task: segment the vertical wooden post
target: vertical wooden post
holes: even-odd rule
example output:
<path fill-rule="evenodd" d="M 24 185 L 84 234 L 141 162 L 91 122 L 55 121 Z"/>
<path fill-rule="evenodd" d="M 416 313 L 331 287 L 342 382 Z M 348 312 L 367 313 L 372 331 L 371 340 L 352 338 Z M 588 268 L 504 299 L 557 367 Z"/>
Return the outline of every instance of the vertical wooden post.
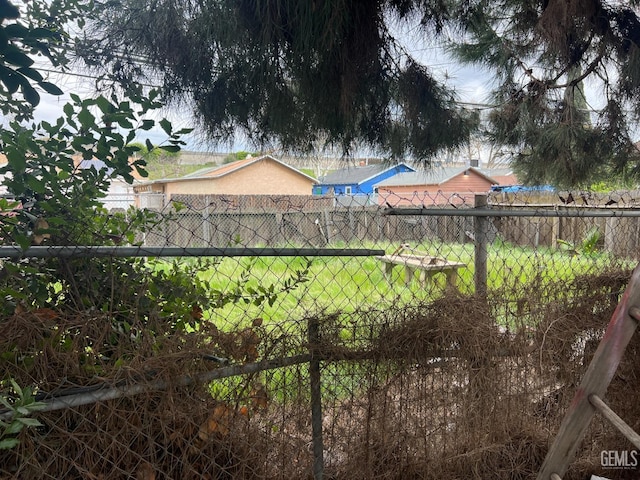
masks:
<path fill-rule="evenodd" d="M 203 212 L 203 238 L 205 246 L 209 246 L 213 243 L 211 241 L 211 237 L 210 226 L 211 226 L 210 219 L 210 198 L 207 194 L 204 199 L 205 205 Z"/>
<path fill-rule="evenodd" d="M 349 231 L 348 233 L 349 237 L 344 239 L 345 242 L 349 242 L 352 241 L 357 238 L 357 233 L 355 230 L 355 225 L 353 209 L 352 208 L 348 208 L 347 210 L 349 223 Z M 346 238 L 346 233 L 345 236 Z"/>
<path fill-rule="evenodd" d="M 284 229 L 284 218 L 282 212 L 277 212 L 274 214 L 275 228 L 275 233 L 271 237 L 273 244 L 277 244 L 281 242 L 285 244 L 287 240 L 290 240 L 286 238 L 286 233 Z"/>
<path fill-rule="evenodd" d="M 554 249 L 558 248 L 558 239 L 560 238 L 561 232 L 561 218 L 559 217 L 553 217 L 551 221 L 552 221 L 552 232 L 551 245 Z"/>
<path fill-rule="evenodd" d="M 333 236 L 332 227 L 333 223 L 331 219 L 331 216 L 328 210 L 324 210 L 324 221 L 326 232 L 326 236 L 327 244 L 329 244 L 333 241 L 332 234 Z"/>
<path fill-rule="evenodd" d="M 605 251 L 614 254 L 616 253 L 616 243 L 619 239 L 616 234 L 616 228 L 618 225 L 618 219 L 613 217 L 609 217 L 605 219 L 604 246 Z"/>
<path fill-rule="evenodd" d="M 590 399 L 603 397 L 617 369 L 625 350 L 635 331 L 640 317 L 640 265 L 635 270 L 622 298 L 613 314 L 603 338 L 598 347 L 559 429 L 558 433 L 546 457 L 536 480 L 547 480 L 563 476 L 574 457 L 587 429 L 591 419 L 596 411 Z"/>
<path fill-rule="evenodd" d="M 476 216 L 475 221 L 474 235 L 475 241 L 475 268 L 474 277 L 476 294 L 485 297 L 487 292 L 487 250 L 489 223 L 488 217 Z M 488 196 L 485 194 L 477 194 L 474 198 L 474 208 L 487 208 L 488 204 Z"/>
<path fill-rule="evenodd" d="M 320 339 L 318 319 L 311 317 L 308 322 L 308 332 L 309 346 L 311 357 L 309 366 L 311 398 L 311 411 L 313 458 L 313 476 L 314 480 L 322 480 L 323 476 L 324 461 L 323 456 L 323 440 L 322 425 L 323 419 L 322 414 L 321 385 L 320 362 L 317 349 Z"/>

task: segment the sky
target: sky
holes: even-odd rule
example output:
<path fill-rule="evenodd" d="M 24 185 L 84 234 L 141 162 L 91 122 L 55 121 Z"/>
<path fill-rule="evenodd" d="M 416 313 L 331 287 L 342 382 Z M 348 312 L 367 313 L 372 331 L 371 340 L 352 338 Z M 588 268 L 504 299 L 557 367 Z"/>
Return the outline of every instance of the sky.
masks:
<path fill-rule="evenodd" d="M 448 57 L 440 47 L 436 46 L 416 28 L 406 24 L 402 26 L 394 26 L 394 32 L 406 49 L 422 63 L 430 67 L 433 74 L 455 90 L 459 101 L 469 107 L 480 106 L 488 102 L 490 88 L 490 76 L 476 67 L 463 66 Z M 72 75 L 63 75 L 56 73 L 54 68 L 43 62 L 38 65 L 43 75 L 47 76 L 48 80 L 60 87 L 66 93 L 58 98 L 41 91 L 41 102 L 35 112 L 35 121 L 45 120 L 51 122 L 62 116 L 62 108 L 70 99 L 69 93 L 76 93 L 82 98 L 87 98 L 95 95 L 94 79 L 78 67 L 72 69 Z M 183 138 L 187 143 L 184 150 L 201 151 L 226 151 L 251 150 L 251 146 L 240 138 L 232 145 L 209 145 L 196 132 Z M 164 109 L 155 115 L 156 121 L 165 116 L 171 121 L 175 129 L 193 127 L 194 123 L 188 110 Z M 166 134 L 158 127 L 147 132 L 141 132 L 144 136 L 136 140 L 143 141 L 147 138 L 156 145 L 166 140 Z"/>
<path fill-rule="evenodd" d="M 462 65 L 446 54 L 443 48 L 435 43 L 433 37 L 426 35 L 418 26 L 407 23 L 391 25 L 392 33 L 409 53 L 429 68 L 433 75 L 455 91 L 458 100 L 463 106 L 485 110 L 489 108 L 492 85 L 492 75 L 478 66 Z M 83 98 L 95 96 L 94 79 L 79 68 L 75 68 L 72 75 L 60 75 L 49 64 L 40 63 L 42 75 L 49 76 L 48 80 L 57 85 L 66 93 L 62 96 L 56 97 L 41 91 L 41 102 L 35 113 L 35 121 L 54 121 L 62 115 L 62 107 L 70 100 L 69 93 L 76 93 Z M 231 145 L 209 145 L 195 132 L 182 138 L 187 143 L 184 150 L 225 152 L 244 150 L 252 151 L 252 147 L 241 138 Z M 193 127 L 194 123 L 188 110 L 166 109 L 156 113 L 156 121 L 165 116 L 171 121 L 175 129 Z M 136 140 L 143 142 L 147 138 L 155 144 L 160 144 L 167 139 L 161 128 L 157 127 L 147 132 L 141 132 L 142 136 Z M 587 85 L 587 98 L 592 108 L 598 108 L 597 99 L 603 97 L 597 95 L 595 87 Z"/>
<path fill-rule="evenodd" d="M 454 88 L 460 102 L 469 107 L 480 106 L 487 103 L 490 89 L 490 81 L 486 74 L 481 75 L 475 69 L 458 65 L 451 61 L 445 61 L 440 57 L 433 60 L 434 73 L 443 79 L 447 78 L 446 83 Z M 69 93 L 76 93 L 82 98 L 88 98 L 95 95 L 92 78 L 74 75 L 62 75 L 50 72 L 43 72 L 49 76 L 48 80 L 57 85 L 66 93 L 60 97 L 52 96 L 40 90 L 41 101 L 35 111 L 35 119 L 38 123 L 43 120 L 51 122 L 62 116 L 63 106 L 70 101 Z M 195 133 L 182 138 L 188 143 L 183 149 L 194 151 L 228 151 L 251 150 L 251 147 L 240 139 L 230 146 L 221 145 L 215 146 L 209 145 Z M 194 123 L 189 113 L 170 109 L 164 109 L 157 112 L 155 116 L 156 120 L 165 117 L 171 121 L 174 129 L 194 127 Z M 161 128 L 157 127 L 147 132 L 140 132 L 144 135 L 138 140 L 143 142 L 147 138 L 155 144 L 159 144 L 166 140 L 166 136 Z"/>
<path fill-rule="evenodd" d="M 492 84 L 493 77 L 489 71 L 476 65 L 463 65 L 447 54 L 442 46 L 437 44 L 432 36 L 426 35 L 420 27 L 405 23 L 391 25 L 392 33 L 410 54 L 422 64 L 427 66 L 435 78 L 439 80 L 454 91 L 457 99 L 462 106 L 483 111 L 490 109 Z M 35 121 L 53 121 L 62 116 L 62 107 L 70 100 L 69 93 L 76 93 L 82 98 L 95 96 L 94 79 L 79 67 L 74 68 L 71 75 L 63 75 L 56 73 L 50 65 L 42 63 L 40 67 L 43 75 L 48 76 L 48 80 L 57 85 L 66 93 L 62 96 L 56 97 L 41 91 L 41 102 L 35 112 Z M 187 143 L 182 149 L 186 150 L 207 152 L 233 152 L 242 150 L 253 151 L 252 146 L 240 137 L 230 145 L 210 145 L 195 130 L 193 134 L 184 136 L 183 140 Z M 154 116 L 156 120 L 166 117 L 172 122 L 174 129 L 189 128 L 196 126 L 187 107 L 181 110 L 175 109 L 164 109 L 157 112 Z M 585 91 L 590 108 L 596 110 L 604 106 L 599 104 L 605 96 L 598 93 L 598 86 L 586 83 Z M 149 131 L 141 131 L 141 137 L 135 140 L 143 142 L 148 138 L 153 144 L 161 144 L 168 138 L 158 126 Z M 487 161 L 483 157 L 488 156 L 488 149 L 479 153 L 482 162 Z"/>
<path fill-rule="evenodd" d="M 61 96 L 53 96 L 39 89 L 41 101 L 35 110 L 35 121 L 40 122 L 44 120 L 51 122 L 62 116 L 64 105 L 71 101 L 70 94 L 74 93 L 83 98 L 95 97 L 98 93 L 94 87 L 95 79 L 78 68 L 72 70 L 71 74 L 64 74 L 56 73 L 51 67 L 43 66 L 40 71 L 51 82 L 60 87 L 65 94 Z M 188 115 L 181 114 L 175 110 L 163 109 L 157 112 L 151 118 L 158 120 L 165 117 L 171 121 L 174 131 L 183 128 L 193 127 L 193 123 Z M 153 144 L 161 144 L 167 140 L 167 135 L 157 126 L 149 131 L 141 131 L 141 136 L 135 140 L 143 143 L 148 138 Z M 189 144 L 183 148 L 187 150 L 204 151 L 214 151 L 194 135 L 189 135 L 183 139 Z"/>

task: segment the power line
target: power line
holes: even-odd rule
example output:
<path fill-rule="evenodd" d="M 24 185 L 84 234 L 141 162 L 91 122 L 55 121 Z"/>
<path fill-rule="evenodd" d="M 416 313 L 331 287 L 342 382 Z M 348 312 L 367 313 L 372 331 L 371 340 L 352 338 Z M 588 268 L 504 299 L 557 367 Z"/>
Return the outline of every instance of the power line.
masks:
<path fill-rule="evenodd" d="M 60 75 L 72 76 L 73 77 L 85 78 L 95 80 L 99 80 L 99 77 L 94 76 L 89 74 L 84 74 L 76 72 L 70 72 L 60 71 L 44 68 L 38 68 L 39 71 Z M 138 85 L 153 88 L 162 88 L 161 86 L 157 85 L 150 84 L 138 82 L 137 81 Z"/>
<path fill-rule="evenodd" d="M 489 110 L 497 108 L 501 106 L 500 104 L 495 104 L 483 102 L 456 100 L 453 103 L 458 106 L 483 110 Z M 44 72 L 52 74 L 95 80 L 99 80 L 99 78 L 93 75 L 81 73 L 80 72 L 62 71 L 45 68 L 38 68 L 38 70 Z M 139 85 L 150 88 L 162 88 L 162 86 L 148 83 L 144 83 L 138 82 Z M 599 114 L 604 110 L 590 107 L 587 112 Z M 633 113 L 633 111 L 626 109 L 626 113 Z"/>

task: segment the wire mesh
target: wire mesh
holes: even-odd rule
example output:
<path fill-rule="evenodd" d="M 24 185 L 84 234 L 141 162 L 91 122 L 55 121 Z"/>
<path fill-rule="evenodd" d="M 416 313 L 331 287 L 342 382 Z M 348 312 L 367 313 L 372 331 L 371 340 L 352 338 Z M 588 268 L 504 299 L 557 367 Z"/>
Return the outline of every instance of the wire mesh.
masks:
<path fill-rule="evenodd" d="M 569 204 L 567 192 L 530 195 L 495 193 L 487 198 L 491 216 L 478 216 L 473 197 L 442 193 L 382 197 L 349 205 L 348 198 L 312 197 L 243 198 L 191 195 L 151 202 L 141 197 L 136 203 L 156 208 L 96 213 L 96 218 L 72 228 L 92 231 L 100 246 L 256 248 L 363 249 L 385 253 L 365 256 L 214 256 L 202 258 L 58 256 L 2 260 L 1 283 L 3 291 L 0 392 L 10 405 L 0 412 L 5 423 L 17 418 L 35 418 L 40 423 L 0 437 L 20 440 L 14 448 L 0 449 L 0 478 L 138 479 L 309 478 L 315 474 L 312 404 L 321 410 L 323 477 L 339 479 L 534 478 L 568 404 L 638 259 L 639 199 L 630 191 L 605 195 L 574 191 Z M 595 421 L 567 478 L 583 478 L 587 473 L 617 478 L 637 478 L 637 470 L 605 470 L 599 451 L 631 448 L 607 426 Z M 608 403 L 632 424 L 640 415 L 632 399 L 639 366 L 632 360 L 640 345 L 634 341 L 610 389 Z M 41 248 L 68 245 L 69 227 L 52 223 L 43 233 L 36 228 L 28 234 Z M 18 411 L 22 397 L 10 380 L 33 390 L 39 409 Z M 319 362 L 320 398 L 312 396 L 310 364 Z M 17 240 L 3 234 L 3 246 L 17 245 Z M 309 337 L 309 325 L 318 327 L 318 336 Z M 143 215 L 143 228 L 133 221 Z"/>

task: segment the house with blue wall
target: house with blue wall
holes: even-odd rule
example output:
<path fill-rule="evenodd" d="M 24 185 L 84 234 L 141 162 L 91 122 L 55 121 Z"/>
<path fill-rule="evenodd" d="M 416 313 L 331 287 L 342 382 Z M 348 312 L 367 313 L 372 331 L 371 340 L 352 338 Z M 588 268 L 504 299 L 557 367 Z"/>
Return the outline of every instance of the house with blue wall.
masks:
<path fill-rule="evenodd" d="M 416 170 L 403 163 L 395 165 L 383 164 L 379 164 L 360 166 L 352 166 L 332 172 L 319 179 L 319 183 L 313 186 L 313 195 L 334 195 L 338 196 L 345 195 L 370 195 L 374 194 L 374 185 L 394 176 L 400 173 L 409 172 L 413 172 Z"/>

